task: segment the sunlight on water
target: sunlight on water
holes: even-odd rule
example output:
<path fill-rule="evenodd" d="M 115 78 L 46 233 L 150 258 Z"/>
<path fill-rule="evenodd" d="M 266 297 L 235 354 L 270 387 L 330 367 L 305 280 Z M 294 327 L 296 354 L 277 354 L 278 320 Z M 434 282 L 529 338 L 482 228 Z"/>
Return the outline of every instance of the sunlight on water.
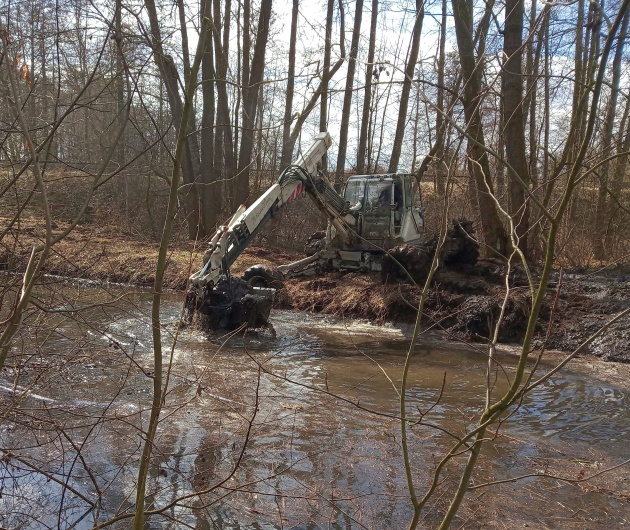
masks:
<path fill-rule="evenodd" d="M 157 506 L 170 506 L 165 517 L 151 518 L 151 528 L 177 528 L 174 518 L 195 528 L 400 528 L 408 522 L 410 510 L 401 462 L 398 395 L 402 365 L 408 346 L 409 328 L 380 327 L 288 312 L 273 313 L 275 334 L 254 332 L 232 337 L 184 331 L 170 360 L 170 349 L 180 311 L 180 298 L 171 296 L 163 306 L 165 358 L 173 367 L 151 471 L 150 500 Z M 45 464 L 89 499 L 101 488 L 100 521 L 132 506 L 139 443 L 136 427 L 148 421 L 153 369 L 148 296 L 139 293 L 99 311 L 91 309 L 78 318 L 54 320 L 49 338 L 22 336 L 42 353 L 41 361 L 58 367 L 41 378 L 30 374 L 26 361 L 20 369 L 20 384 L 15 386 L 8 371 L 0 382 L 0 397 L 39 418 L 47 438 L 17 423 L 5 422 L 0 431 L 4 447 Z M 566 462 L 586 462 L 598 469 L 604 455 L 614 464 L 627 455 L 630 415 L 626 393 L 604 382 L 586 379 L 581 373 L 565 370 L 527 397 L 500 428 L 503 435 L 486 446 L 479 480 L 494 480 L 534 471 L 562 453 Z M 437 335 L 422 336 L 411 367 L 407 392 L 414 474 L 418 487 L 424 488 L 439 456 L 452 445 L 452 437 L 470 429 L 484 404 L 486 359 L 483 352 L 445 342 Z M 27 468 L 2 468 L 4 489 L 0 510 L 10 514 L 17 493 L 41 500 L 8 521 L 16 526 L 26 520 L 42 522 L 57 511 L 76 528 L 92 528 L 97 513 L 76 497 L 62 501 L 61 489 Z M 504 509 L 520 521 L 531 521 L 536 510 L 530 507 L 529 489 L 497 489 L 497 500 L 509 492 L 512 508 L 491 504 L 497 513 Z M 567 510 L 584 509 L 584 499 L 571 488 L 554 486 L 554 496 L 566 509 L 544 504 L 551 517 L 564 517 Z M 607 495 L 590 496 L 588 514 L 615 509 L 622 520 L 630 514 Z M 509 377 L 514 358 L 500 356 L 501 369 Z M 439 504 L 426 515 L 430 528 L 442 509 Z M 495 394 L 507 387 L 501 371 L 495 382 Z M 75 442 L 74 450 L 59 432 L 60 424 Z M 81 461 L 71 457 L 80 445 Z M 93 292 L 84 289 L 82 296 L 88 299 Z M 128 528 L 128 519 L 114 528 Z"/>

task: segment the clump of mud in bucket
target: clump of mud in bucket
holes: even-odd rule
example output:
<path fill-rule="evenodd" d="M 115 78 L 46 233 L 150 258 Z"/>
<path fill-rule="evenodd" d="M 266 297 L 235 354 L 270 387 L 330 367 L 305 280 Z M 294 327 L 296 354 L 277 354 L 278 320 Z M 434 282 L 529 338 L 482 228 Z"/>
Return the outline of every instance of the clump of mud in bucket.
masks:
<path fill-rule="evenodd" d="M 186 299 L 186 309 L 183 321 L 186 325 L 202 331 L 225 330 L 229 331 L 237 329 L 243 326 L 247 328 L 270 328 L 269 317 L 274 299 L 275 289 L 253 287 L 240 278 L 228 277 L 220 279 L 213 287 L 209 285 L 202 288 L 193 287 L 188 291 Z"/>

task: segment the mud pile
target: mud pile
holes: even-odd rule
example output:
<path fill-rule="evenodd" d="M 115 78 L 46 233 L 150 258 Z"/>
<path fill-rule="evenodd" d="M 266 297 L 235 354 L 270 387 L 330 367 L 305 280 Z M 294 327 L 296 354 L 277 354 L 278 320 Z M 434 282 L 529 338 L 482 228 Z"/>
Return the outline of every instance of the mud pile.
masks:
<path fill-rule="evenodd" d="M 549 347 L 565 350 L 575 349 L 614 317 L 630 307 L 630 272 L 627 267 L 618 267 L 606 270 L 582 271 L 567 274 L 562 278 L 556 278 L 556 286 L 559 290 L 557 313 L 554 317 L 553 326 L 555 333 L 550 337 Z M 622 362 L 630 362 L 630 315 L 626 315 L 614 323 L 585 349 L 585 353 L 593 354 L 606 360 Z"/>
<path fill-rule="evenodd" d="M 438 240 L 437 236 L 422 245 L 400 245 L 391 249 L 383 256 L 382 265 L 382 278 L 384 283 L 412 280 L 419 284 L 423 284 L 428 276 L 438 245 Z M 472 221 L 461 218 L 452 220 L 452 227 L 448 230 L 441 248 L 439 261 L 441 269 L 456 269 L 474 266 L 479 258 L 479 243 L 472 237 L 475 232 Z"/>
<path fill-rule="evenodd" d="M 296 279 L 286 283 L 276 296 L 275 307 L 323 313 L 341 317 L 366 319 L 376 324 L 382 324 L 388 321 L 401 322 L 413 322 L 416 317 L 420 291 L 416 286 L 406 283 L 382 283 L 379 274 L 368 274 L 335 272 L 316 279 Z M 424 313 L 426 325 L 472 340 L 483 340 L 488 337 L 489 331 L 498 318 L 503 296 L 500 283 L 495 281 L 493 276 L 486 278 L 478 275 L 475 268 L 469 267 L 456 270 L 439 271 L 425 301 Z M 529 304 L 527 294 L 518 287 L 509 298 L 504 323 L 500 331 L 500 338 L 505 341 L 518 340 L 524 331 Z"/>

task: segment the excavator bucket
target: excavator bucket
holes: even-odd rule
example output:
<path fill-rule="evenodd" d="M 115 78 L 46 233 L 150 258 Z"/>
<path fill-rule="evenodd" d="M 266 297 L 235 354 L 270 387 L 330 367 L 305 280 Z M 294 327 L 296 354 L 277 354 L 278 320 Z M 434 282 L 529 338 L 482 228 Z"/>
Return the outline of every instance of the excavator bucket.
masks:
<path fill-rule="evenodd" d="M 275 293 L 275 289 L 269 288 L 252 287 L 247 281 L 234 277 L 223 277 L 215 286 L 209 284 L 202 288 L 192 287 L 187 294 L 186 303 L 186 311 L 184 321 L 187 325 L 203 331 L 222 330 L 232 331 L 241 327 L 252 328 L 266 328 L 271 327 L 268 319 L 272 308 Z"/>

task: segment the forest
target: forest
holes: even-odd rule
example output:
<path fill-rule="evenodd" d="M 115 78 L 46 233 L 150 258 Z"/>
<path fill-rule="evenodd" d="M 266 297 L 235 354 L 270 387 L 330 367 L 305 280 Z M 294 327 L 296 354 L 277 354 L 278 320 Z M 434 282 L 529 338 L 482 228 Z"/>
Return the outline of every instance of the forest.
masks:
<path fill-rule="evenodd" d="M 17 528 L 185 528 L 320 528 L 327 517 L 319 507 L 304 522 L 294 515 L 320 501 L 330 508 L 329 528 L 478 528 L 504 509 L 496 499 L 478 519 L 472 501 L 487 449 L 497 440 L 504 421 L 521 413 L 523 404 L 612 328 L 616 339 L 600 357 L 627 360 L 628 270 L 630 247 L 630 107 L 629 0 L 548 2 L 516 0 L 323 0 L 319 2 L 258 0 L 138 0 L 3 0 L 0 14 L 0 527 Z M 350 175 L 411 173 L 421 194 L 428 238 L 443 246 L 451 218 L 471 220 L 485 270 L 499 276 L 480 332 L 465 337 L 483 344 L 481 390 L 462 417 L 432 419 L 448 395 L 447 375 L 434 377 L 435 392 L 416 405 L 410 389 L 427 375 L 414 372 L 425 332 L 465 304 L 473 286 L 447 299 L 431 282 L 443 283 L 437 251 L 423 286 L 376 288 L 339 275 L 307 285 L 320 296 L 306 297 L 304 284 L 290 287 L 277 297 L 283 308 L 313 312 L 330 303 L 336 316 L 365 317 L 381 325 L 390 315 L 378 304 L 396 294 L 398 316 L 410 325 L 394 376 L 381 369 L 395 395 L 396 411 L 367 402 L 359 391 L 374 373 L 350 390 L 334 378 L 304 382 L 268 350 L 266 358 L 243 337 L 233 373 L 225 336 L 201 341 L 181 328 L 181 301 L 168 288 L 184 289 L 210 237 L 242 204 L 251 205 L 324 130 L 334 139 L 321 165 L 329 181 L 340 191 Z M 346 484 L 328 492 L 329 466 L 307 487 L 291 474 L 301 463 L 280 455 L 262 472 L 247 462 L 265 461 L 272 415 L 306 417 L 305 404 L 273 401 L 270 387 L 315 393 L 325 410 L 331 402 L 355 413 L 391 422 L 374 429 L 390 433 L 374 446 L 398 455 L 388 472 L 371 475 L 377 483 L 395 475 L 385 508 L 368 516 L 359 491 Z M 256 239 L 257 256 L 292 256 L 325 221 L 307 200 L 291 203 Z M 553 340 L 566 288 L 591 320 L 581 320 L 571 339 Z M 545 477 L 576 487 L 601 472 L 549 467 L 522 475 Z M 205 397 L 198 444 L 188 455 L 180 415 L 190 414 Z M 519 318 L 517 344 L 508 363 L 501 355 L 505 321 Z M 605 271 L 607 287 L 580 284 L 579 293 L 564 285 L 587 271 Z M 416 426 L 442 438 L 427 459 Z M 610 483 L 591 486 L 616 492 L 613 500 L 628 503 L 614 472 Z M 613 472 L 626 464 L 612 448 L 601 466 Z M 330 302 L 327 291 L 346 282 L 359 286 Z M 518 482 L 497 472 L 479 479 L 489 485 Z M 552 345 L 567 351 L 547 363 L 546 352 Z M 101 443 L 108 446 L 107 464 L 98 460 Z M 377 310 L 351 313 L 364 302 Z M 280 329 L 294 321 L 284 314 Z"/>
<path fill-rule="evenodd" d="M 627 254 L 626 137 L 628 116 L 625 44 L 628 24 L 622 17 L 614 37 L 608 33 L 624 5 L 597 7 L 592 4 L 549 5 L 448 3 L 352 4 L 331 1 L 320 7 L 292 4 L 291 15 L 272 3 L 229 2 L 197 6 L 118 3 L 113 11 L 86 3 L 8 2 L 3 11 L 3 69 L 2 205 L 8 217 L 43 208 L 31 160 L 36 154 L 42 177 L 49 188 L 51 214 L 69 222 L 87 215 L 96 221 L 130 226 L 143 235 L 158 237 L 163 218 L 180 124 L 187 124 L 181 153 L 178 222 L 191 239 L 205 237 L 240 204 L 254 199 L 281 171 L 318 130 L 330 130 L 335 143 L 326 165 L 335 182 L 350 174 L 409 171 L 423 182 L 427 201 L 438 200 L 452 189 L 457 212 L 478 220 L 486 248 L 506 253 L 511 217 L 520 248 L 533 257 L 542 255 L 548 228 L 566 189 L 572 190 L 558 228 L 558 250 L 564 261 L 573 266 L 618 260 Z"/>

